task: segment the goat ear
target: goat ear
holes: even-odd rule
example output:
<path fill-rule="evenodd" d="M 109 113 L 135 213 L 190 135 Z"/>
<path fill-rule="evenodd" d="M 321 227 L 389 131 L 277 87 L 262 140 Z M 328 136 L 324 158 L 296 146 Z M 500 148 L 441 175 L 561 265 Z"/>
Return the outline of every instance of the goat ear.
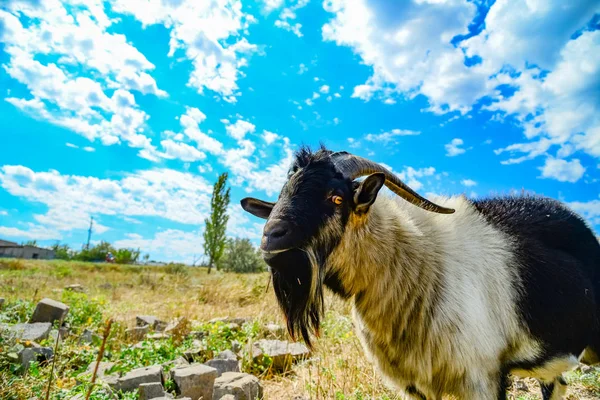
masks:
<path fill-rule="evenodd" d="M 241 200 L 241 205 L 244 210 L 254 215 L 259 218 L 268 219 L 269 216 L 275 204 L 275 203 L 268 202 L 253 198 L 245 198 Z"/>
<path fill-rule="evenodd" d="M 354 194 L 355 212 L 362 213 L 367 212 L 370 207 L 374 202 L 380 189 L 381 189 L 385 182 L 385 173 L 378 172 L 370 175 L 362 182 L 359 185 Z"/>

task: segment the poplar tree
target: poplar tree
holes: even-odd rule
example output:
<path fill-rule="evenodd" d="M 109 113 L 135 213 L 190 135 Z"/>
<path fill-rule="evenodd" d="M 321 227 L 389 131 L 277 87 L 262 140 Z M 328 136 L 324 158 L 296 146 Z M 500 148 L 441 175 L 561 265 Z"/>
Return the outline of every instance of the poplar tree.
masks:
<path fill-rule="evenodd" d="M 228 177 L 228 173 L 222 173 L 219 177 L 213 188 L 213 192 L 211 202 L 211 212 L 209 218 L 205 219 L 204 244 L 204 249 L 205 253 L 208 258 L 208 274 L 214 265 L 219 270 L 220 265 L 220 261 L 223 255 L 226 243 L 226 228 L 229 217 L 227 214 L 227 209 L 230 199 L 230 188 L 226 187 L 226 182 Z"/>

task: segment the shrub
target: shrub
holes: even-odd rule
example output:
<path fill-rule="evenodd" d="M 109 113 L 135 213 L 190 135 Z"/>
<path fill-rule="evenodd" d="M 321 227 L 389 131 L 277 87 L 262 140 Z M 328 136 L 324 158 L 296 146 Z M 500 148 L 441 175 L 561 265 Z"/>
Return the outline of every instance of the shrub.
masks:
<path fill-rule="evenodd" d="M 188 267 L 184 264 L 180 263 L 170 263 L 165 267 L 165 271 L 170 274 L 179 275 L 187 276 L 189 273 Z"/>
<path fill-rule="evenodd" d="M 266 266 L 259 252 L 252 244 L 249 239 L 244 239 L 237 238 L 233 239 L 228 239 L 227 244 L 222 262 L 222 266 L 224 271 L 243 273 L 261 272 L 265 270 Z"/>
<path fill-rule="evenodd" d="M 58 242 L 52 246 L 52 249 L 55 253 L 55 257 L 56 259 L 65 260 L 69 260 L 73 257 L 74 253 L 67 244 L 62 244 L 62 245 Z"/>
<path fill-rule="evenodd" d="M 115 262 L 119 264 L 132 264 L 136 262 L 140 254 L 140 250 L 124 249 L 118 249 L 114 255 L 115 257 Z"/>
<path fill-rule="evenodd" d="M 100 243 L 87 249 L 83 249 L 79 252 L 74 255 L 73 259 L 81 261 L 104 261 L 108 252 L 116 253 L 115 249 L 109 242 L 101 241 Z"/>
<path fill-rule="evenodd" d="M 0 259 L 0 269 L 17 270 L 23 270 L 26 268 L 24 263 L 22 260 L 18 259 Z"/>

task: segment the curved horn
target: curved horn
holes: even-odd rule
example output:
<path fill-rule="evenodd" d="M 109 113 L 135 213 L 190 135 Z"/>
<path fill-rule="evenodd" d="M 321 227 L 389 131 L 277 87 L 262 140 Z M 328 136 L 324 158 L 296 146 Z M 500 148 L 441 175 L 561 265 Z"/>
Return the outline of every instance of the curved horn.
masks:
<path fill-rule="evenodd" d="M 384 173 L 386 178 L 385 185 L 394 193 L 411 203 L 425 210 L 443 214 L 450 214 L 456 211 L 453 209 L 440 206 L 426 199 L 418 194 L 388 170 L 375 162 L 356 156 L 346 152 L 336 152 L 331 155 L 333 161 L 338 170 L 343 174 L 353 180 L 359 177 L 378 172 Z"/>

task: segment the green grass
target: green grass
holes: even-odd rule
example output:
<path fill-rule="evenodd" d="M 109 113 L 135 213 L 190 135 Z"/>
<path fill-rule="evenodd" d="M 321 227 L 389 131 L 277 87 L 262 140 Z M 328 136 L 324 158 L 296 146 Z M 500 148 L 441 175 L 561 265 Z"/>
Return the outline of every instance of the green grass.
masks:
<path fill-rule="evenodd" d="M 67 320 L 73 334 L 60 344 L 51 399 L 67 399 L 87 392 L 91 375 L 82 374 L 96 359 L 100 343 L 80 344 L 78 338 L 85 328 L 100 334 L 108 317 L 114 320 L 104 359 L 116 363 L 111 372 L 122 374 L 135 368 L 158 364 L 166 364 L 193 348 L 202 350 L 194 361 L 202 362 L 231 347 L 233 342 L 244 344 L 270 336 L 264 327 L 268 323 L 284 323 L 272 290 L 267 290 L 268 274 L 235 274 L 214 272 L 207 276 L 206 270 L 178 265 L 151 267 L 80 262 L 0 260 L 0 294 L 6 301 L 0 313 L 0 323 L 14 324 L 27 321 L 40 298 L 48 297 L 66 303 L 70 308 Z M 353 333 L 349 304 L 328 295 L 325 316 L 313 359 L 297 365 L 287 373 L 275 373 L 271 367 L 272 361 L 267 356 L 258 361 L 242 358 L 242 370 L 259 376 L 264 387 L 266 399 L 286 399 L 298 394 L 316 400 L 398 400 L 398 396 L 384 385 L 380 377 L 365 357 L 358 339 Z M 44 397 L 50 370 L 48 363 L 34 363 L 25 374 L 17 362 L 15 354 L 27 344 L 4 341 L 0 336 L 0 399 L 15 400 Z M 125 330 L 135 325 L 135 315 L 152 314 L 166 321 L 185 316 L 190 322 L 170 339 L 147 340 L 137 343 L 127 339 Z M 567 400 L 587 400 L 600 398 L 600 370 L 594 368 L 588 373 L 574 372 L 567 376 L 570 386 Z M 535 382 L 528 382 L 529 392 L 510 391 L 509 400 L 540 400 L 541 396 Z M 207 323 L 211 318 L 226 317 L 250 317 L 251 321 L 238 329 L 223 323 Z M 96 400 L 115 399 L 99 384 L 94 390 L 91 398 Z M 76 283 L 84 285 L 86 294 L 62 290 L 67 286 Z M 118 393 L 118 399 L 136 399 L 136 393 Z M 191 331 L 205 332 L 201 339 L 186 335 Z M 174 391 L 174 382 L 166 381 L 167 390 Z M 53 347 L 53 342 L 46 340 L 41 345 Z"/>

